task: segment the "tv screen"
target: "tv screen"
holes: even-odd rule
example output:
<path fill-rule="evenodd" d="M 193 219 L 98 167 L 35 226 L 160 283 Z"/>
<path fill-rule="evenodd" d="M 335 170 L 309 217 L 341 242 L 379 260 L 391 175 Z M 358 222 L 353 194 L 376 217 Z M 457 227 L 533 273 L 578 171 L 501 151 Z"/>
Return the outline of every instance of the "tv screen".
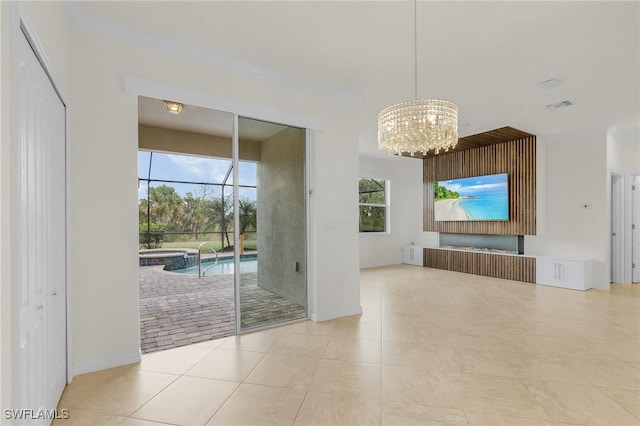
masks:
<path fill-rule="evenodd" d="M 497 174 L 447 180 L 434 183 L 434 205 L 436 221 L 509 221 L 508 194 L 508 174 Z"/>

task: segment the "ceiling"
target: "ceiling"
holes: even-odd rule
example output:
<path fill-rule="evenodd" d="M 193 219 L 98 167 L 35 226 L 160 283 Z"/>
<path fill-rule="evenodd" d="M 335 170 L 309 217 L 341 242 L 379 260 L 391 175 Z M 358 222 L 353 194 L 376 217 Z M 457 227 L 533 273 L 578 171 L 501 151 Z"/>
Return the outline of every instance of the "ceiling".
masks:
<path fill-rule="evenodd" d="M 139 96 L 138 101 L 138 120 L 140 124 L 217 136 L 231 138 L 233 130 L 233 114 L 225 112 L 191 105 L 183 105 L 182 112 L 178 115 L 169 113 L 163 100 Z M 262 141 L 284 130 L 287 126 L 264 121 L 240 117 L 238 125 L 238 136 L 241 141 Z"/>
<path fill-rule="evenodd" d="M 460 137 L 509 126 L 540 136 L 615 126 L 622 133 L 637 133 L 640 128 L 640 2 L 555 1 L 551 2 L 419 1 L 417 5 L 418 63 L 418 97 L 450 99 L 460 107 Z M 414 91 L 413 2 L 401 1 L 298 1 L 276 2 L 215 1 L 66 2 L 71 24 L 87 17 L 122 31 L 169 41 L 175 46 L 208 53 L 231 64 L 266 75 L 284 76 L 313 91 L 356 104 L 359 112 L 360 152 L 365 155 L 388 155 L 377 150 L 376 120 L 379 110 L 393 103 L 412 98 Z M 574 106 L 549 111 L 545 106 L 565 100 L 571 101 Z M 538 83 L 555 78 L 560 82 L 555 88 L 541 88 Z M 277 78 L 278 85 L 287 79 Z"/>

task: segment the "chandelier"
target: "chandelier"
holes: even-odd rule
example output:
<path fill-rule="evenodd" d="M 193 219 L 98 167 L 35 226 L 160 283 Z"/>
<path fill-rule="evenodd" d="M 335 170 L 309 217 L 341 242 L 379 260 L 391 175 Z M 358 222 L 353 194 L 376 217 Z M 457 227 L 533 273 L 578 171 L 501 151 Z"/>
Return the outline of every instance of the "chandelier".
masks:
<path fill-rule="evenodd" d="M 446 100 L 430 99 L 417 99 L 417 13 L 416 0 L 414 0 L 414 100 L 405 101 L 389 106 L 380 112 L 378 118 L 378 148 L 400 155 L 404 152 L 408 152 L 413 156 L 416 151 L 426 155 L 428 151 L 433 150 L 437 155 L 441 150 L 447 151 L 455 147 L 458 141 L 458 110 L 455 104 Z"/>

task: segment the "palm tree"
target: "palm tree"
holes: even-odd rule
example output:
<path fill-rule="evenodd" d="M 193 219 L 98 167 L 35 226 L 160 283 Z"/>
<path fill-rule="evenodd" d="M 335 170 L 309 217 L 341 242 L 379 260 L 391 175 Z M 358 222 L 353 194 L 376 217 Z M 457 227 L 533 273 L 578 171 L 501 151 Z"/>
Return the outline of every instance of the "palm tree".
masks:
<path fill-rule="evenodd" d="M 187 193 L 183 199 L 183 213 L 181 219 L 184 229 L 191 231 L 193 239 L 197 239 L 198 233 L 207 221 L 206 206 L 204 195 L 194 197 L 192 193 Z"/>
<path fill-rule="evenodd" d="M 242 234 L 246 232 L 250 228 L 257 229 L 257 208 L 255 200 L 251 200 L 245 197 L 239 198 L 239 223 L 240 221 L 239 233 Z"/>
<path fill-rule="evenodd" d="M 206 200 L 206 214 L 209 219 L 208 225 L 219 229 L 224 234 L 224 238 L 226 238 L 227 244 L 227 248 L 231 246 L 228 232 L 231 228 L 233 221 L 232 206 L 233 208 L 232 196 L 230 195 L 224 198 L 214 198 Z"/>
<path fill-rule="evenodd" d="M 182 198 L 173 187 L 166 185 L 161 185 L 161 186 L 149 188 L 149 198 L 151 222 L 167 224 L 179 222 L 182 214 L 183 202 Z"/>

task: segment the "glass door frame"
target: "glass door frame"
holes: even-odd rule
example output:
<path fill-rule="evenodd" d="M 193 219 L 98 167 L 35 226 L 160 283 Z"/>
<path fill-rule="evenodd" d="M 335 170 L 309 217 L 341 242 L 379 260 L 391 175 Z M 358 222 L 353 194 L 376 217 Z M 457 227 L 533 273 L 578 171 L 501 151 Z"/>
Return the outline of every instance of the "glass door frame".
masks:
<path fill-rule="evenodd" d="M 310 213 L 309 166 L 309 150 L 310 132 L 308 128 L 302 128 L 304 133 L 303 150 L 304 203 L 304 226 L 305 230 L 304 239 L 305 261 L 304 280 L 306 299 L 305 316 L 304 321 L 311 317 L 311 304 L 312 298 L 310 292 L 309 280 L 310 274 Z M 233 181 L 233 214 L 234 228 L 233 232 L 234 248 L 240 248 L 240 227 L 235 224 L 239 224 L 239 161 L 239 117 L 256 120 L 268 121 L 233 113 L 232 149 Z M 236 324 L 236 336 L 246 333 L 277 326 L 288 322 L 282 322 L 255 327 L 247 330 L 242 330 L 241 323 L 241 301 L 240 294 L 241 282 L 240 261 L 240 252 L 234 249 L 234 291 Z M 298 318 L 290 322 L 302 321 Z"/>

